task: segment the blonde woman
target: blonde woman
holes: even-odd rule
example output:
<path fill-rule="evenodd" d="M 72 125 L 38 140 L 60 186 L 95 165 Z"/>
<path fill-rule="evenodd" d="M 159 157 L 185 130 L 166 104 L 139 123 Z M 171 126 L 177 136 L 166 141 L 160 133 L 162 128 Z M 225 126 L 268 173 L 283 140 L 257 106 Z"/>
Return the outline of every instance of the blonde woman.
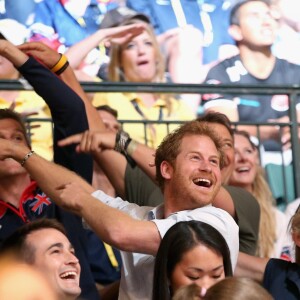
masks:
<path fill-rule="evenodd" d="M 256 147 L 252 142 L 248 133 L 244 131 L 236 131 L 234 135 L 235 159 L 235 167 L 230 179 L 230 185 L 238 186 L 244 188 L 254 195 L 258 202 L 260 207 L 260 219 L 258 245 L 256 255 L 260 257 L 275 257 L 279 258 L 283 252 L 290 253 L 290 245 L 287 238 L 287 220 L 284 214 L 275 206 L 271 191 L 265 178 L 263 170 L 259 165 L 258 152 Z"/>
<path fill-rule="evenodd" d="M 146 143 L 151 147 L 157 147 L 168 132 L 172 130 L 179 125 L 153 124 L 146 123 L 150 120 L 155 123 L 162 121 L 185 121 L 193 119 L 195 116 L 191 109 L 183 102 L 173 96 L 166 94 L 140 93 L 107 93 L 97 94 L 94 99 L 94 105 L 106 104 L 118 111 L 119 120 L 136 120 L 146 124 L 128 124 L 124 125 L 124 130 L 129 133 L 132 138 L 140 142 Z M 110 50 L 110 60 L 108 68 L 108 74 L 109 80 L 117 82 L 152 83 L 161 83 L 166 81 L 165 76 L 165 63 L 153 30 L 150 24 L 144 22 L 139 19 L 132 19 L 121 25 L 138 24 L 144 23 L 144 29 L 142 33 L 132 38 L 121 44 L 112 43 Z"/>

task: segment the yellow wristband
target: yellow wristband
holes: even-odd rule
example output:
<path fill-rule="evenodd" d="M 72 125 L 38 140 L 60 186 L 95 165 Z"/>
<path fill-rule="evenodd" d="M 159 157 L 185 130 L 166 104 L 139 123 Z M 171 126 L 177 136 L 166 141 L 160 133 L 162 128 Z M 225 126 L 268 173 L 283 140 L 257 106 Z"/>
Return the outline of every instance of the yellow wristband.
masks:
<path fill-rule="evenodd" d="M 57 63 L 51 68 L 51 71 L 55 73 L 61 69 L 68 61 L 66 56 L 62 54 L 61 55 L 61 56 Z"/>

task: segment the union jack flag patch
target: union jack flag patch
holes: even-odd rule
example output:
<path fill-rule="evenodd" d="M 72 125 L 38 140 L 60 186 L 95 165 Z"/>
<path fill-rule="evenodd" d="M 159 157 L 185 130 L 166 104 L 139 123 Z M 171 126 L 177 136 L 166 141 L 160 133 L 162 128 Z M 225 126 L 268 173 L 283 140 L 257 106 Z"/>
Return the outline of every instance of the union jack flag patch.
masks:
<path fill-rule="evenodd" d="M 34 199 L 30 205 L 31 209 L 35 214 L 36 212 L 39 216 L 42 213 L 44 208 L 48 206 L 52 203 L 49 197 L 47 197 L 45 193 L 40 193 L 42 194 L 37 194 L 34 198 Z"/>

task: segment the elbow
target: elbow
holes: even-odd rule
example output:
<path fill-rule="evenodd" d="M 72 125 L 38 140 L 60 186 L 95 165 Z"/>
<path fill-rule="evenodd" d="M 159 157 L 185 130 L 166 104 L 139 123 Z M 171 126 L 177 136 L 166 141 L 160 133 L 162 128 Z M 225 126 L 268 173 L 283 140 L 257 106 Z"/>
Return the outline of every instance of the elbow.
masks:
<path fill-rule="evenodd" d="M 126 251 L 129 252 L 134 251 L 131 239 L 124 227 L 124 223 L 123 225 L 110 227 L 108 231 L 107 232 L 107 243 L 122 251 Z"/>

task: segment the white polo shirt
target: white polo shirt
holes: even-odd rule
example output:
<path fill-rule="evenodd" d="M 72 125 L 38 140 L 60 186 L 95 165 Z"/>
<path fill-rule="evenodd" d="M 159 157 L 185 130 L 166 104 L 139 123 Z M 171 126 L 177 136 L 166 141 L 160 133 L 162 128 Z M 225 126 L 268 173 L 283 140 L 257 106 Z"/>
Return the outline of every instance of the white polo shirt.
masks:
<path fill-rule="evenodd" d="M 119 197 L 113 198 L 100 191 L 95 191 L 92 195 L 103 203 L 120 210 L 126 213 L 135 219 L 151 221 L 155 223 L 162 239 L 168 229 L 178 222 L 196 220 L 204 222 L 212 226 L 220 232 L 226 241 L 230 251 L 232 268 L 234 271 L 237 261 L 239 247 L 238 226 L 232 217 L 225 211 L 212 206 L 208 206 L 192 210 L 181 211 L 176 213 L 171 214 L 168 218 L 163 219 L 164 208 L 163 204 L 156 207 L 141 207 L 123 200 Z M 151 300 L 152 298 L 153 277 L 155 257 L 148 254 L 121 251 L 122 260 L 123 264 L 119 294 L 119 299 L 124 300 L 130 299 Z"/>

